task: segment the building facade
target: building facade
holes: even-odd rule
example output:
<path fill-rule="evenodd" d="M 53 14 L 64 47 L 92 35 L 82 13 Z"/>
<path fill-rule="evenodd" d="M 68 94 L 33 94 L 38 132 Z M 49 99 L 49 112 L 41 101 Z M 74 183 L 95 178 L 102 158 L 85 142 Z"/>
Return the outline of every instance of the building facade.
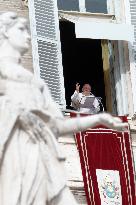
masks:
<path fill-rule="evenodd" d="M 113 114 L 120 115 L 127 115 L 129 120 L 130 124 L 134 155 L 136 156 L 136 80 L 136 0 L 129 0 L 68 0 L 31 0 L 27 1 L 19 0 L 0 0 L 0 12 L 9 10 L 17 12 L 20 15 L 28 18 L 30 23 L 30 27 L 32 43 L 32 47 L 22 60 L 25 67 L 33 72 L 36 77 L 44 79 L 48 85 L 55 100 L 59 104 L 61 109 L 69 108 L 70 104 L 70 96 L 74 90 L 76 81 L 81 83 L 90 82 L 93 88 L 95 95 L 103 98 L 104 109 Z M 67 157 L 66 167 L 68 180 L 68 183 L 80 204 L 86 204 L 81 173 L 79 158 L 73 138 L 68 137 L 64 139 L 59 139 L 60 143 L 62 144 Z"/>
<path fill-rule="evenodd" d="M 62 108 L 66 107 L 67 102 L 70 97 L 71 92 L 68 91 L 68 88 L 72 89 L 71 84 L 73 85 L 77 80 L 82 81 L 81 77 L 88 81 L 88 75 L 93 75 L 89 78 L 95 78 L 91 80 L 93 87 L 96 87 L 95 95 L 103 97 L 106 110 L 114 114 L 121 115 L 126 115 L 133 116 L 136 110 L 135 81 L 135 41 L 133 38 L 134 30 L 130 28 L 131 24 L 134 24 L 135 20 L 132 14 L 132 8 L 128 9 L 132 4 L 134 10 L 134 3 L 121 1 L 102 1 L 100 4 L 99 1 L 86 0 L 64 1 L 66 0 L 50 1 L 39 1 L 29 0 L 29 13 L 32 37 L 34 69 L 35 74 L 38 75 L 46 81 L 52 91 L 52 94 L 55 100 L 59 103 Z M 101 44 L 101 53 L 94 54 L 101 59 L 97 65 L 98 58 L 92 63 L 92 59 L 87 59 L 83 56 L 83 52 L 77 56 L 75 55 L 73 49 L 76 53 L 79 47 L 80 50 L 81 44 L 86 48 L 83 49 L 87 50 L 86 57 L 90 51 L 90 58 L 94 58 L 92 48 L 94 48 L 92 44 Z M 100 68 L 97 73 L 102 73 L 99 80 L 98 77 L 94 71 L 98 69 L 99 66 Z M 86 39 L 93 39 L 92 43 L 90 42 L 81 42 Z M 103 87 L 99 92 L 98 79 Z M 66 39 L 63 34 L 67 31 L 67 32 L 70 37 Z M 67 49 L 64 47 L 68 40 L 73 46 L 67 45 Z M 101 29 L 94 31 L 94 27 L 104 28 L 105 32 Z M 78 57 L 82 59 L 82 67 L 80 67 Z M 87 75 L 82 75 L 81 72 L 83 73 L 86 68 Z M 100 49 L 98 45 L 95 46 L 96 50 Z M 87 44 L 90 44 L 90 50 L 87 48 Z M 69 55 L 73 50 L 73 56 Z M 112 28 L 113 34 L 109 33 Z M 70 33 L 70 29 L 75 31 Z M 76 36 L 74 40 L 73 39 L 74 34 Z M 91 67 L 94 67 L 93 72 Z M 79 75 L 78 77 L 79 70 L 81 70 Z M 95 61 L 97 66 L 95 67 Z"/>
<path fill-rule="evenodd" d="M 135 141 L 135 133 L 136 93 L 136 22 L 136 2 L 133 0 L 106 0 L 100 1 L 94 0 L 78 0 L 70 1 L 63 0 L 53 1 L 55 0 L 47 1 L 29 0 L 29 15 L 32 37 L 34 72 L 46 81 L 51 89 L 53 97 L 60 105 L 63 108 L 70 104 L 70 96 L 74 90 L 74 86 L 76 82 L 90 82 L 94 89 L 95 96 L 102 96 L 105 109 L 112 114 L 121 115 L 127 115 L 129 119 L 133 141 Z M 133 143 L 135 151 L 135 143 Z"/>

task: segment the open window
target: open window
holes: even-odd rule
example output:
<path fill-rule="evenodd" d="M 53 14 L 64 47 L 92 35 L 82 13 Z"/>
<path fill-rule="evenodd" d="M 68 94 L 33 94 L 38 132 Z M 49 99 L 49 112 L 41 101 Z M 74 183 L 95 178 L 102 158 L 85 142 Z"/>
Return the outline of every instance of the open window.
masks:
<path fill-rule="evenodd" d="M 133 41 L 133 28 L 131 25 L 119 24 L 112 22 L 112 16 L 108 15 L 104 15 L 96 16 L 98 17 L 97 21 L 93 21 L 89 15 L 85 16 L 81 16 L 81 14 L 74 14 L 66 12 L 60 12 L 60 16 L 62 17 L 60 21 L 60 30 L 63 65 L 63 69 L 65 86 L 67 107 L 69 108 L 70 104 L 70 97 L 74 91 L 76 82 L 78 82 L 82 85 L 86 82 L 90 83 L 92 87 L 92 92 L 98 97 L 102 97 L 102 102 L 106 110 L 111 113 L 120 115 L 124 114 L 128 114 L 127 102 L 126 97 L 127 96 L 126 91 L 123 86 L 124 82 L 122 76 L 124 75 L 120 69 L 120 64 L 118 42 L 121 40 L 129 41 Z M 92 16 L 96 19 L 96 17 Z"/>
<path fill-rule="evenodd" d="M 65 29 L 70 21 L 70 26 L 73 30 L 70 36 L 74 35 L 74 40 L 76 43 L 76 49 L 83 46 L 85 48 L 77 50 L 77 52 L 85 50 L 86 56 L 79 59 L 80 54 L 77 58 L 77 62 L 82 60 L 83 66 L 88 62 L 89 67 L 94 67 L 92 75 L 96 77 L 98 75 L 93 72 L 101 67 L 99 74 L 102 70 L 102 75 L 103 75 L 100 88 L 102 90 L 99 94 L 99 89 L 96 88 L 100 82 L 99 78 L 95 83 L 91 82 L 93 88 L 92 92 L 98 96 L 103 97 L 103 103 L 108 111 L 114 113 L 114 109 L 120 115 L 127 114 L 127 98 L 125 94 L 126 91 L 123 86 L 126 84 L 123 65 L 120 61 L 123 51 L 120 40 L 131 40 L 134 32 L 130 25 L 121 24 L 117 24 L 116 20 L 118 16 L 118 12 L 115 19 L 115 15 L 109 14 L 111 10 L 110 4 L 113 2 L 118 4 L 119 2 L 107 0 L 108 1 L 101 0 L 107 6 L 108 14 L 97 13 L 84 12 L 88 10 L 87 5 L 90 5 L 84 0 L 50 0 L 46 1 L 30 0 L 29 3 L 30 24 L 32 39 L 32 50 L 34 66 L 34 72 L 36 76 L 43 78 L 50 88 L 52 95 L 56 102 L 63 108 L 65 107 L 65 94 L 64 81 L 65 79 L 66 94 L 66 100 L 68 97 L 67 85 L 74 86 L 76 82 L 70 83 L 66 79 L 72 79 L 71 75 L 66 73 L 70 72 L 64 67 L 64 49 L 62 48 L 63 64 L 62 68 L 61 48 L 68 41 L 59 36 L 59 21 L 67 21 Z M 100 53 L 95 55 L 100 56 L 99 66 L 95 70 L 95 66 L 90 64 L 92 57 L 96 51 Z M 74 52 L 74 43 L 73 48 L 69 49 L 69 53 Z M 63 30 L 64 24 L 62 23 L 60 30 Z M 58 16 L 58 9 L 63 9 L 63 11 L 59 11 L 59 19 Z M 114 105 L 118 105 L 113 107 L 113 102 L 117 101 Z M 85 58 L 89 53 L 90 55 L 87 59 Z M 75 73 L 75 67 L 71 72 Z M 74 89 L 69 87 L 72 93 Z M 86 46 L 90 45 L 89 50 Z M 69 34 L 69 28 L 66 33 Z M 84 82 L 89 80 L 85 78 Z M 63 69 L 64 71 L 64 80 L 63 77 Z M 67 47 L 71 46 L 68 43 Z M 60 39 L 62 45 L 60 46 Z M 102 87 L 102 80 L 104 84 Z M 115 91 L 113 93 L 113 86 Z M 68 78 L 65 76 L 70 75 Z M 93 47 L 94 43 L 96 47 Z M 89 72 L 92 72 L 90 68 Z M 92 0 L 88 2 L 93 2 Z M 95 3 L 98 2 L 94 0 Z M 68 105 L 70 104 L 68 100 Z M 77 63 L 75 63 L 76 67 Z M 112 108 L 116 107 L 116 109 Z"/>
<path fill-rule="evenodd" d="M 98 97 L 102 97 L 104 106 L 106 111 L 106 105 L 105 90 L 104 81 L 103 68 L 102 53 L 101 40 L 85 39 L 77 39 L 75 35 L 75 33 L 74 24 L 70 22 L 66 21 L 60 21 L 60 29 L 61 43 L 62 55 L 63 69 L 64 79 L 66 98 L 67 108 L 70 108 L 71 100 L 71 96 L 75 90 L 75 86 L 76 82 L 80 82 L 81 88 L 84 83 L 90 83 L 92 88 L 92 93 L 96 95 Z"/>

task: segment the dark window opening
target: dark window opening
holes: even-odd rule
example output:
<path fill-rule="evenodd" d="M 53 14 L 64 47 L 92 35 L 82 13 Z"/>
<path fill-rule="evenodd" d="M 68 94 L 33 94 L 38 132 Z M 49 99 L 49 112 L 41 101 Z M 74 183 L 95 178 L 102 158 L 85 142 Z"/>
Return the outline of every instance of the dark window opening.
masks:
<path fill-rule="evenodd" d="M 59 10 L 70 11 L 79 11 L 79 0 L 57 0 L 58 8 Z"/>
<path fill-rule="evenodd" d="M 61 40 L 62 58 L 63 68 L 66 99 L 67 108 L 72 108 L 70 107 L 71 101 L 71 96 L 75 90 L 75 86 L 76 82 L 79 82 L 81 86 L 85 83 L 90 83 L 92 88 L 92 93 L 97 97 L 102 97 L 102 102 L 106 110 L 105 101 L 106 101 L 105 94 L 104 80 L 103 71 L 102 52 L 101 45 L 101 41 L 99 40 L 85 39 L 77 39 L 75 36 L 75 26 L 73 23 L 66 21 L 60 21 L 60 34 Z"/>

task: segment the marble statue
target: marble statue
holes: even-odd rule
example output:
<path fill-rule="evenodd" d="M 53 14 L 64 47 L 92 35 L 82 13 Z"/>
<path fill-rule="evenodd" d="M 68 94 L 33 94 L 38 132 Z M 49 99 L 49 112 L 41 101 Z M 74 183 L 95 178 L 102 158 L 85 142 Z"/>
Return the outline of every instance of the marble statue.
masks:
<path fill-rule="evenodd" d="M 77 131 L 87 129 L 99 124 L 99 123 L 118 130 L 123 130 L 127 124 L 123 124 L 118 118 L 114 118 L 110 115 L 105 113 L 97 115 L 84 117 L 79 117 L 71 119 L 65 119 L 62 114 L 57 105 L 52 98 L 47 85 L 41 80 L 35 79 L 32 73 L 25 69 L 21 64 L 21 56 L 28 50 L 30 39 L 27 26 L 27 21 L 23 18 L 19 18 L 16 13 L 10 12 L 0 14 L 0 205 L 75 205 L 77 204 L 73 196 L 66 185 L 65 174 L 63 168 L 65 158 L 60 150 L 57 140 L 59 136 L 62 136 L 73 133 Z"/>

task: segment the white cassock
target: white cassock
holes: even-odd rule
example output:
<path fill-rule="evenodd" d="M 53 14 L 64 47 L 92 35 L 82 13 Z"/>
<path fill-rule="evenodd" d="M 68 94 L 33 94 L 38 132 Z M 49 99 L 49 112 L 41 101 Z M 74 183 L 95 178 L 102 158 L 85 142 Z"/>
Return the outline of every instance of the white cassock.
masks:
<path fill-rule="evenodd" d="M 73 95 L 71 97 L 71 103 L 72 101 L 71 106 L 73 107 L 77 110 L 83 113 L 94 114 L 98 113 L 100 110 L 100 104 L 95 96 L 92 94 L 88 96 L 83 95 L 82 93 L 78 93 L 76 90 Z M 93 103 L 88 106 L 89 107 L 84 107 L 84 103 L 85 103 L 87 97 L 93 97 L 94 99 Z"/>

